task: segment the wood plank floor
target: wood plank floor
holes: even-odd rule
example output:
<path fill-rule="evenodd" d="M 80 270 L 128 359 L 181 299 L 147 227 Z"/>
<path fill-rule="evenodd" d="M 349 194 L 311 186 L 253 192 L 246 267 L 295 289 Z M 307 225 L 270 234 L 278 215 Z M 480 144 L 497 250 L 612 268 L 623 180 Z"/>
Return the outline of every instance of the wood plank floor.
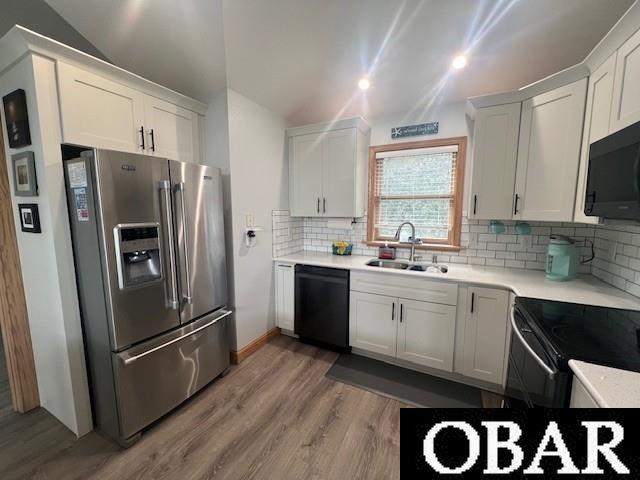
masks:
<path fill-rule="evenodd" d="M 399 479 L 399 412 L 403 403 L 327 379 L 325 375 L 337 354 L 303 344 L 284 336 L 278 336 L 223 378 L 215 382 L 145 433 L 139 442 L 125 451 L 94 432 L 78 440 L 42 409 L 22 416 L 14 413 L 0 416 L 0 476 L 3 480 L 28 478 L 39 479 L 155 479 L 359 479 Z"/>

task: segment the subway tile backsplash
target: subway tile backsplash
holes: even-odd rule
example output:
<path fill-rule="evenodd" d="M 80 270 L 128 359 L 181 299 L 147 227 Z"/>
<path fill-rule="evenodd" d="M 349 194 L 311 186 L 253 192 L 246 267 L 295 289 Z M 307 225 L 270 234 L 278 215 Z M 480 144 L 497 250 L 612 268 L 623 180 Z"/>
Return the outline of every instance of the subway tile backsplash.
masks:
<path fill-rule="evenodd" d="M 514 221 L 505 221 L 505 233 L 495 235 L 489 231 L 489 221 L 473 220 L 463 217 L 461 242 L 464 249 L 454 253 L 419 250 L 417 254 L 422 256 L 424 261 L 430 261 L 436 254 L 440 263 L 481 265 L 532 270 L 544 270 L 549 235 L 558 234 L 570 236 L 578 242 L 581 256 L 586 259 L 591 253 L 591 242 L 594 242 L 596 259 L 580 266 L 581 273 L 590 273 L 605 282 L 640 298 L 640 225 L 591 225 L 561 222 L 528 222 L 532 228 L 532 236 L 517 235 Z M 327 218 L 302 218 L 290 217 L 288 210 L 273 211 L 273 255 L 280 256 L 302 251 L 331 252 L 333 240 L 347 240 L 354 244 L 353 254 L 376 257 L 378 249 L 365 245 L 367 225 L 367 217 L 355 219 L 351 229 L 346 230 L 329 228 Z M 398 249 L 398 258 L 408 258 L 409 249 Z"/>
<path fill-rule="evenodd" d="M 303 250 L 304 219 L 297 217 L 291 217 L 288 210 L 274 210 L 272 213 L 272 248 L 273 256 L 277 257 L 292 254 Z"/>
<path fill-rule="evenodd" d="M 592 266 L 592 274 L 604 281 L 633 295 L 640 297 L 640 225 L 617 225 L 606 224 L 596 226 L 595 237 L 596 258 Z"/>

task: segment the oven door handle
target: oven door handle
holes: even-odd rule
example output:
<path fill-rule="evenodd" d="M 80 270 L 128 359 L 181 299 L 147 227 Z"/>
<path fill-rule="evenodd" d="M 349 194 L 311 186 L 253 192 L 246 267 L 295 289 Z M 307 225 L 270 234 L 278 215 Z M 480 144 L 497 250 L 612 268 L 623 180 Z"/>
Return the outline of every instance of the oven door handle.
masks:
<path fill-rule="evenodd" d="M 555 376 L 556 372 L 549 367 L 536 353 L 526 341 L 522 334 L 518 328 L 515 319 L 515 306 L 512 306 L 510 313 L 510 319 L 513 332 L 515 334 L 531 357 L 538 363 L 541 368 L 545 371 L 549 378 L 553 378 Z"/>

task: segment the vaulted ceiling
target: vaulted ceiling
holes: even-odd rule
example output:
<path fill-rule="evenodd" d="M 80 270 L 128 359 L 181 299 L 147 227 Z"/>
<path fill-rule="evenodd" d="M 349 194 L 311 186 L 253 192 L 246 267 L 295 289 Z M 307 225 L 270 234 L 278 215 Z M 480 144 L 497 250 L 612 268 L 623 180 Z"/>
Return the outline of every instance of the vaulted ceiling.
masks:
<path fill-rule="evenodd" d="M 632 4 L 631 0 L 206 0 L 46 0 L 64 18 L 117 65 L 206 102 L 214 91 L 227 86 L 287 118 L 288 124 L 300 124 L 356 114 L 371 116 L 427 109 L 436 104 L 460 101 L 472 96 L 518 88 L 581 61 Z M 454 72 L 450 67 L 452 57 L 462 51 L 470 59 L 467 68 Z M 372 85 L 365 95 L 357 89 L 357 80 L 368 74 Z"/>

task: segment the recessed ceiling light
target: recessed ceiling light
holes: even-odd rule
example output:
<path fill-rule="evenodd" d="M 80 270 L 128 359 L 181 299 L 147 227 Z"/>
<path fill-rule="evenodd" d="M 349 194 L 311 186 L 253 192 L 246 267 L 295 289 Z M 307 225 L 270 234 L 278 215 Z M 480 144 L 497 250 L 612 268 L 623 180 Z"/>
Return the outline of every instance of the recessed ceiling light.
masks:
<path fill-rule="evenodd" d="M 465 67 L 467 63 L 467 58 L 463 55 L 459 55 L 455 57 L 454 58 L 452 62 L 452 66 L 457 69 L 461 69 Z"/>
<path fill-rule="evenodd" d="M 368 78 L 364 77 L 365 78 L 360 79 L 358 83 L 358 87 L 363 91 L 369 89 L 370 85 L 370 82 Z"/>

